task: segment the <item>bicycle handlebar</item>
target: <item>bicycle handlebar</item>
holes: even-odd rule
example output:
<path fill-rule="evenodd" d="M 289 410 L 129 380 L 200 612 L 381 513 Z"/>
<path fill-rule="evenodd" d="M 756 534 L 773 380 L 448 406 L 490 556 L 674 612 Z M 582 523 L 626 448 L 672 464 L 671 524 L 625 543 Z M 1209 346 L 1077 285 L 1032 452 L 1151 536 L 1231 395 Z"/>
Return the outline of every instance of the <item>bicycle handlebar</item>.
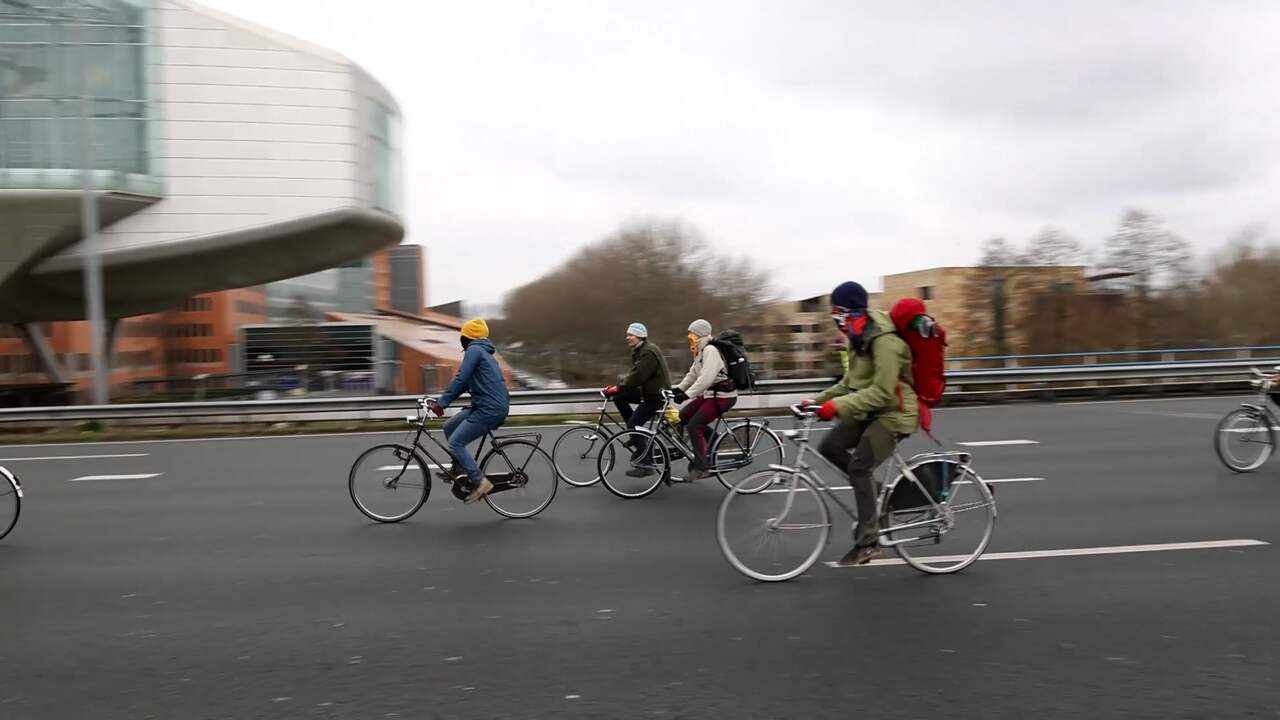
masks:
<path fill-rule="evenodd" d="M 802 419 L 815 417 L 820 409 L 819 405 L 814 404 L 808 405 L 794 404 L 790 406 L 791 413 L 798 419 Z"/>

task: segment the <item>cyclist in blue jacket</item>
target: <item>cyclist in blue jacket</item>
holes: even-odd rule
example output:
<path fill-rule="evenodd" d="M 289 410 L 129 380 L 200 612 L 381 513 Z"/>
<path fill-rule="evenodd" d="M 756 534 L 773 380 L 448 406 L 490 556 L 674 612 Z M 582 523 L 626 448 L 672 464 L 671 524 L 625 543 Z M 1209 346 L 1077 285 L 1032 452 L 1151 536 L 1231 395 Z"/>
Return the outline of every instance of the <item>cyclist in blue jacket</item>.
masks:
<path fill-rule="evenodd" d="M 445 424 L 444 432 L 455 463 L 453 474 L 465 473 L 470 483 L 470 491 L 465 501 L 472 504 L 493 490 L 493 483 L 483 476 L 467 445 L 502 426 L 509 412 L 510 398 L 501 368 L 495 357 L 496 349 L 489 337 L 489 329 L 484 319 L 472 319 L 462 326 L 460 341 L 465 351 L 458 372 L 439 400 L 430 408 L 437 417 L 442 416 L 446 408 L 463 393 L 469 392 L 471 396 L 470 406 L 460 411 Z"/>

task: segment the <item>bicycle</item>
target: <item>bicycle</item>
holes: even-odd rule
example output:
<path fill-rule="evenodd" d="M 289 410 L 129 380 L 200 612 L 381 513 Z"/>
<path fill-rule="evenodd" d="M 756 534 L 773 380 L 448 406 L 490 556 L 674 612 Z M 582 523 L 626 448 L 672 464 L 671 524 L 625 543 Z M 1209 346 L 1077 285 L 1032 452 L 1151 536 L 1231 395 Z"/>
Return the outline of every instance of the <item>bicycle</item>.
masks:
<path fill-rule="evenodd" d="M 378 522 L 395 523 L 411 517 L 427 500 L 430 490 L 430 467 L 440 468 L 450 484 L 452 495 L 463 501 L 469 493 L 466 476 L 452 477 L 452 463 L 449 470 L 420 441 L 425 434 L 451 460 L 448 448 L 427 429 L 429 419 L 427 413 L 433 399 L 424 397 L 418 400 L 417 415 L 405 418 L 416 430 L 412 442 L 377 445 L 362 453 L 353 464 L 349 476 L 349 490 L 353 502 L 361 513 Z M 493 489 L 483 499 L 497 513 L 510 518 L 527 518 L 538 514 L 553 501 L 558 484 L 555 469 L 550 457 L 541 448 L 541 433 L 517 433 L 498 436 L 490 431 L 481 439 L 477 455 L 484 450 L 486 441 L 490 447 L 479 463 L 480 470 L 493 484 Z"/>
<path fill-rule="evenodd" d="M 1272 456 L 1276 443 L 1275 432 L 1280 423 L 1268 403 L 1277 401 L 1270 395 L 1276 382 L 1280 377 L 1280 365 L 1269 375 L 1251 367 L 1254 378 L 1249 382 L 1259 390 L 1256 403 L 1242 403 L 1240 407 L 1226 414 L 1218 424 L 1215 434 L 1215 450 L 1220 461 L 1229 469 L 1238 473 L 1250 472 L 1262 466 Z"/>
<path fill-rule="evenodd" d="M 570 485 L 577 487 L 588 487 L 600 481 L 594 454 L 597 445 L 617 431 L 626 430 L 625 424 L 613 417 L 609 411 L 609 397 L 601 390 L 602 403 L 597 418 L 594 422 L 570 421 L 571 427 L 559 436 L 553 445 L 551 456 L 560 478 Z"/>
<path fill-rule="evenodd" d="M 20 514 L 23 491 L 20 482 L 16 476 L 4 467 L 0 467 L 0 510 L 0 539 L 4 538 L 15 527 Z"/>
<path fill-rule="evenodd" d="M 654 428 L 635 428 L 614 433 L 603 445 L 597 459 L 597 474 L 609 491 L 623 499 L 639 499 L 651 494 L 663 483 L 671 484 L 671 457 L 693 461 L 694 451 L 677 430 L 678 416 L 672 391 L 663 391 L 664 407 Z M 714 437 L 708 448 L 708 472 L 714 475 L 726 489 L 735 488 L 742 478 L 734 474 L 751 465 L 756 458 L 765 458 L 768 463 L 782 462 L 785 456 L 781 440 L 769 426 L 769 420 L 757 421 L 749 418 L 728 422 L 721 416 L 713 427 Z M 641 476 L 626 474 L 631 470 L 640 470 Z"/>
<path fill-rule="evenodd" d="M 740 482 L 746 491 L 733 490 L 724 497 L 717 515 L 717 540 L 726 559 L 738 571 L 758 581 L 785 581 L 802 574 L 815 563 L 828 540 L 832 523 L 825 497 L 835 502 L 852 520 L 857 512 L 834 493 L 839 489 L 826 484 L 805 460 L 817 410 L 817 406 L 791 406 L 799 428 L 782 433 L 799 447 L 792 466 L 775 465 Z M 927 574 L 957 573 L 978 559 L 989 544 L 996 517 L 996 505 L 991 489 L 970 466 L 971 456 L 964 452 L 943 451 L 919 454 L 905 461 L 896 447 L 885 477 L 896 467 L 900 472 L 880 488 L 877 495 L 877 514 L 880 520 L 878 545 L 893 548 L 908 565 Z M 785 556 L 784 542 L 793 541 L 799 551 L 794 560 Z M 764 557 L 757 566 L 746 554 L 752 549 Z M 774 486 L 762 492 L 754 488 L 761 483 Z M 973 517 L 972 526 L 960 522 Z M 736 521 L 746 519 L 741 531 Z"/>

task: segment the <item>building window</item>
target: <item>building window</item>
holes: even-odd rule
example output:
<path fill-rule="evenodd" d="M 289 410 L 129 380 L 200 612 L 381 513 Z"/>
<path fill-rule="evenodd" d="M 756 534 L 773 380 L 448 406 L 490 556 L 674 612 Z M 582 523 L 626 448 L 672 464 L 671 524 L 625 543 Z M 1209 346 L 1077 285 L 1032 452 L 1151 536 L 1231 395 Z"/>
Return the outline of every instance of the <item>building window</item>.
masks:
<path fill-rule="evenodd" d="M 919 297 L 923 300 L 931 300 L 935 299 L 934 286 L 921 286 L 919 289 Z"/>
<path fill-rule="evenodd" d="M 57 11 L 88 3 L 2 2 L 4 19 L 0 24 L 0 64 L 12 70 L 13 82 L 6 78 L 0 102 L 0 168 L 79 169 L 78 148 L 80 129 L 78 100 L 82 75 L 90 79 L 89 94 L 96 98 L 92 132 L 98 169 L 127 173 L 147 173 L 145 49 L 141 40 L 145 22 L 140 2 L 94 3 L 85 60 L 81 61 L 75 44 L 79 41 L 78 31 Z"/>
<path fill-rule="evenodd" d="M 392 110 L 377 101 L 369 100 L 369 134 L 371 150 L 371 168 L 373 188 L 373 202 L 375 207 L 392 212 L 398 213 L 400 209 L 399 125 L 399 119 Z"/>

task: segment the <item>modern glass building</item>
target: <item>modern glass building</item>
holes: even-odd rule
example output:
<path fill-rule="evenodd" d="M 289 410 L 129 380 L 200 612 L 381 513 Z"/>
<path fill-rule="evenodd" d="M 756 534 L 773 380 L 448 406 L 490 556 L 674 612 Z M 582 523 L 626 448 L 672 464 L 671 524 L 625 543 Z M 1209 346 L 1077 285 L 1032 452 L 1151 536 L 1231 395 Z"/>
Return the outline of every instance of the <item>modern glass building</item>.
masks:
<path fill-rule="evenodd" d="M 402 238 L 399 115 L 395 100 L 373 77 L 339 54 L 185 0 L 0 0 L 0 322 L 23 323 L 84 318 L 83 253 L 80 219 L 83 149 L 87 146 L 102 228 L 98 236 L 109 319 L 165 310 L 196 294 L 278 281 L 354 264 Z"/>

